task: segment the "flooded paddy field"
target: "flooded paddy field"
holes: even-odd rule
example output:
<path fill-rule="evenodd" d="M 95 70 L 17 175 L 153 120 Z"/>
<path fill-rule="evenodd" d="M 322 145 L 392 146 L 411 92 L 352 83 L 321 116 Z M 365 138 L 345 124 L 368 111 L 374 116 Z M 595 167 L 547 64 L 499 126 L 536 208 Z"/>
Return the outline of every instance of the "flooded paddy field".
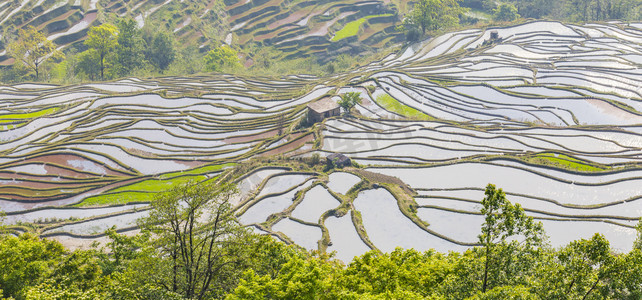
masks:
<path fill-rule="evenodd" d="M 600 231 L 617 250 L 629 250 L 635 238 L 635 226 L 642 213 L 642 34 L 639 24 L 577 25 L 539 21 L 503 28 L 473 29 L 446 34 L 408 47 L 400 53 L 331 77 L 297 76 L 270 78 L 216 75 L 187 78 L 132 79 L 64 87 L 44 84 L 24 84 L 0 87 L 0 210 L 6 212 L 4 223 L 17 232 L 32 230 L 41 235 L 66 241 L 72 246 L 101 239 L 105 229 L 115 226 L 131 233 L 137 230 L 136 219 L 146 215 L 149 203 L 161 192 L 189 182 L 212 182 L 224 174 L 234 174 L 240 194 L 232 200 L 239 222 L 257 231 L 311 250 L 336 251 L 336 257 L 345 261 L 370 249 L 390 251 L 399 246 L 421 250 L 462 251 L 476 244 L 482 220 L 480 212 L 483 189 L 490 182 L 505 190 L 509 201 L 518 203 L 544 227 L 554 248 Z M 325 97 L 334 98 L 347 91 L 360 91 L 362 100 L 350 117 L 334 117 L 312 126 L 301 126 L 307 104 Z M 326 155 L 338 152 L 351 158 L 355 166 L 341 170 L 323 169 Z M 319 166 L 300 162 L 319 154 Z M 496 30 L 500 39 L 490 42 L 490 30 Z"/>

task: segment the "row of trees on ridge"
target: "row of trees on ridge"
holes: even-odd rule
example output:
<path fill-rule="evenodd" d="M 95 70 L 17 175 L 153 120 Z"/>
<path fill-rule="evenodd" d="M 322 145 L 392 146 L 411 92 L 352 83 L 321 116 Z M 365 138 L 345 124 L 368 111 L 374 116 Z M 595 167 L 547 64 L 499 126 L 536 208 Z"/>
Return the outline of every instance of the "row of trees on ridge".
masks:
<path fill-rule="evenodd" d="M 42 79 L 43 68 L 49 67 L 50 71 L 62 73 L 67 77 L 79 77 L 91 80 L 103 80 L 131 75 L 137 70 L 150 68 L 155 72 L 162 74 L 168 69 L 180 54 L 176 49 L 174 38 L 171 34 L 161 31 L 156 32 L 144 31 L 138 28 L 137 23 L 131 19 L 119 21 L 116 25 L 107 23 L 92 27 L 89 31 L 83 45 L 87 49 L 77 54 L 72 50 L 65 53 L 58 50 L 55 44 L 46 37 L 44 33 L 40 32 L 31 26 L 19 30 L 18 38 L 8 45 L 8 52 L 15 60 L 14 68 L 24 69 L 24 76 L 29 77 L 31 73 L 37 81 Z M 192 57 L 185 57 L 185 61 L 196 59 L 202 62 L 205 71 L 221 71 L 226 68 L 240 67 L 239 60 L 236 51 L 226 46 L 219 46 L 208 52 L 204 59 Z"/>

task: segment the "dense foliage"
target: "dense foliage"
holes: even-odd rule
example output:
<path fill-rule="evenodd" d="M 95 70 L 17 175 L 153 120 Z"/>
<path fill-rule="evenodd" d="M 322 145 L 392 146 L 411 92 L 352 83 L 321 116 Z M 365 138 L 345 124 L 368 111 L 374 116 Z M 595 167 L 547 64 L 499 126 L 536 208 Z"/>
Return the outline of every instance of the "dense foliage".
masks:
<path fill-rule="evenodd" d="M 105 20 L 101 19 L 101 25 L 90 28 L 84 43 L 77 43 L 64 49 L 64 54 L 56 50 L 60 46 L 47 39 L 43 33 L 30 26 L 23 27 L 15 37 L 7 42 L 7 53 L 16 61 L 12 66 L 0 68 L 0 82 L 45 81 L 59 83 L 75 83 L 90 80 L 106 80 L 129 76 L 145 77 L 163 75 L 186 75 L 211 71 L 241 74 L 246 73 L 266 75 L 305 74 L 325 75 L 348 70 L 366 60 L 371 61 L 386 53 L 371 54 L 367 57 L 347 55 L 341 55 L 320 59 L 310 56 L 293 57 L 269 44 L 249 41 L 231 46 L 205 46 L 192 43 L 180 44 L 175 41 L 174 32 L 148 26 L 141 28 L 133 19 Z M 638 0 L 510 0 L 503 1 L 484 0 L 421 0 L 399 3 L 395 1 L 390 3 L 399 28 L 404 30 L 407 40 L 411 42 L 444 32 L 470 26 L 480 27 L 502 25 L 508 22 L 522 22 L 527 18 L 557 20 L 571 22 L 589 22 L 619 20 L 624 21 L 638 21 L 642 19 L 642 2 Z M 218 32 L 217 40 L 222 40 L 222 32 Z M 379 48 L 381 52 L 395 50 Z"/>
<path fill-rule="evenodd" d="M 16 67 L 23 67 L 35 73 L 35 78 L 40 79 L 39 75 L 42 63 L 43 65 L 48 59 L 60 56 L 60 52 L 56 50 L 55 44 L 47 39 L 45 35 L 32 26 L 28 26 L 24 29 L 20 29 L 19 34 L 20 38 L 8 45 L 8 53 L 18 62 Z"/>
<path fill-rule="evenodd" d="M 460 5 L 488 13 L 493 14 L 498 7 L 505 12 L 512 14 L 509 10 L 512 6 L 516 7 L 518 14 L 525 18 L 533 18 L 537 19 L 544 18 L 566 21 L 577 22 L 591 22 L 598 21 L 619 20 L 628 21 L 635 20 L 639 21 L 642 17 L 642 2 L 635 0 L 511 0 L 499 2 L 492 0 L 463 0 Z M 503 22 L 506 19 L 498 19 Z"/>
<path fill-rule="evenodd" d="M 443 28 L 449 28 L 459 23 L 459 15 L 465 11 L 458 5 L 457 0 L 421 0 L 416 2 L 410 14 L 404 19 L 404 25 L 421 29 L 423 35 L 427 31 L 431 31 Z"/>
<path fill-rule="evenodd" d="M 642 19 L 642 2 L 635 0 L 511 0 L 504 1 L 483 0 L 422 0 L 414 2 L 411 10 L 404 16 L 401 28 L 405 30 L 408 41 L 416 41 L 428 33 L 436 33 L 454 29 L 461 25 L 490 26 L 495 25 L 495 22 L 512 22 L 521 18 L 548 19 L 573 22 L 588 22 L 617 20 L 626 21 L 638 21 Z"/>
<path fill-rule="evenodd" d="M 351 111 L 356 105 L 361 103 L 361 93 L 359 92 L 346 92 L 346 93 L 340 95 L 341 98 L 337 103 L 343 108 L 346 115 L 349 115 Z"/>
<path fill-rule="evenodd" d="M 237 52 L 228 46 L 224 45 L 225 46 L 220 46 L 213 49 L 208 52 L 204 59 L 205 63 L 205 69 L 208 71 L 217 71 L 219 72 L 231 68 L 236 68 L 241 67 L 238 56 Z"/>
<path fill-rule="evenodd" d="M 104 250 L 68 251 L 55 241 L 43 240 L 31 234 L 16 236 L 6 234 L 0 237 L 0 288 L 4 297 L 19 299 L 442 299 L 639 299 L 642 295 L 642 253 L 639 239 L 630 253 L 614 253 L 604 237 L 598 233 L 589 239 L 577 240 L 560 249 L 553 249 L 543 244 L 541 226 L 523 213 L 520 207 L 507 201 L 502 190 L 489 185 L 482 203 L 485 219 L 480 236 L 480 245 L 462 253 L 440 253 L 433 250 L 422 252 L 411 249 L 397 249 L 391 253 L 367 252 L 346 265 L 325 254 L 305 252 L 294 246 L 288 246 L 269 237 L 251 234 L 236 223 L 231 215 L 228 200 L 233 191 L 228 185 L 216 190 L 205 186 L 176 188 L 154 202 L 151 214 L 142 224 L 145 233 L 131 237 L 120 235 L 113 230 L 106 232 L 111 241 Z"/>

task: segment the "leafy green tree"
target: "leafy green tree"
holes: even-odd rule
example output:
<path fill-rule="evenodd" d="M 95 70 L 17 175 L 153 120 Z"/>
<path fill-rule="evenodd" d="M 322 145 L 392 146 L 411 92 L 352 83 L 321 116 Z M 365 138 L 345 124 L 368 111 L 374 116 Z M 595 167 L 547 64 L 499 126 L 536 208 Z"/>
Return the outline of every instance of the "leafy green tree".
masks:
<path fill-rule="evenodd" d="M 517 286 L 504 286 L 496 287 L 484 293 L 479 293 L 467 299 L 471 300 L 492 300 L 499 299 L 522 300 L 537 300 L 542 299 L 535 294 L 532 294 L 529 287 L 519 285 Z"/>
<path fill-rule="evenodd" d="M 466 9 L 460 7 L 457 0 L 420 0 L 416 1 L 412 10 L 406 17 L 403 22 L 403 27 L 407 30 L 411 30 L 414 28 L 419 28 L 424 36 L 427 31 L 432 31 L 440 29 L 444 29 L 453 27 L 459 24 L 459 15 L 464 13 Z"/>
<path fill-rule="evenodd" d="M 494 10 L 493 19 L 496 21 L 506 22 L 510 22 L 520 18 L 520 16 L 517 9 L 513 4 L 507 3 L 503 3 L 499 5 L 499 7 Z"/>
<path fill-rule="evenodd" d="M 637 249 L 642 251 L 642 219 L 641 217 L 639 221 L 638 219 L 638 223 L 636 226 L 636 234 L 637 232 L 636 239 L 633 245 L 633 249 Z"/>
<path fill-rule="evenodd" d="M 77 77 L 79 68 L 78 67 L 78 56 L 76 53 L 75 49 L 70 49 L 65 55 L 65 59 L 59 63 L 53 66 L 50 72 L 51 78 L 63 83 L 71 83 L 76 82 Z"/>
<path fill-rule="evenodd" d="M 452 256 L 447 256 L 432 250 L 421 253 L 413 249 L 405 250 L 398 248 L 388 254 L 381 254 L 375 251 L 368 252 L 359 257 L 356 257 L 334 283 L 340 290 L 344 290 L 343 294 L 382 296 L 402 293 L 411 298 L 425 299 L 438 295 L 438 288 L 453 270 Z"/>
<path fill-rule="evenodd" d="M 94 50 L 98 57 L 98 61 L 100 66 L 100 73 L 101 79 L 105 78 L 104 74 L 106 57 L 114 51 L 118 45 L 118 28 L 111 24 L 103 24 L 99 26 L 92 27 L 89 32 L 87 38 L 84 43 L 89 47 Z"/>
<path fill-rule="evenodd" d="M 162 73 L 165 71 L 174 60 L 176 56 L 176 52 L 173 45 L 173 41 L 172 37 L 168 34 L 164 32 L 158 32 L 153 39 L 152 44 L 150 48 L 148 60 Z"/>
<path fill-rule="evenodd" d="M 22 296 L 24 300 L 69 300 L 73 299 L 86 300 L 92 300 L 109 299 L 99 291 L 100 286 L 94 289 L 82 290 L 72 287 L 59 286 L 51 283 L 42 283 L 38 285 L 29 287 Z"/>
<path fill-rule="evenodd" d="M 485 190 L 485 197 L 482 201 L 482 207 L 481 212 L 484 217 L 480 235 L 478 236 L 482 254 L 483 268 L 481 292 L 484 293 L 488 290 L 500 285 L 507 279 L 511 279 L 515 275 L 510 272 L 517 272 L 521 269 L 529 269 L 528 265 L 519 265 L 520 258 L 515 255 L 521 253 L 527 253 L 532 247 L 541 246 L 544 238 L 544 231 L 540 222 L 534 222 L 532 218 L 526 215 L 519 204 L 514 205 L 508 201 L 502 189 L 498 189 L 490 183 Z"/>
<path fill-rule="evenodd" d="M 609 288 L 613 291 L 612 299 L 642 299 L 642 250 L 634 248 L 633 250 L 628 253 L 621 255 L 616 255 L 619 265 L 614 266 L 614 270 L 616 271 L 615 276 L 611 280 Z"/>
<path fill-rule="evenodd" d="M 98 52 L 94 49 L 89 49 L 77 55 L 76 60 L 77 60 L 76 65 L 77 73 L 83 74 L 89 78 L 90 80 L 94 80 L 98 78 L 101 67 L 99 61 L 100 63 L 100 56 Z"/>
<path fill-rule="evenodd" d="M 574 241 L 555 254 L 555 259 L 550 263 L 546 265 L 546 269 L 542 271 L 541 281 L 535 287 L 538 294 L 545 299 L 613 299 L 609 296 L 613 290 L 611 284 L 618 281 L 619 274 L 629 267 L 623 264 L 624 256 L 618 258 L 612 254 L 609 243 L 601 234 L 595 234 L 591 239 Z"/>
<path fill-rule="evenodd" d="M 229 201 L 237 190 L 230 184 L 222 181 L 215 184 L 191 184 L 179 186 L 160 196 L 152 202 L 149 216 L 141 222 L 142 227 L 157 236 L 155 242 L 159 247 L 155 258 L 163 258 L 162 263 L 157 265 L 155 278 L 160 287 L 189 299 L 202 299 L 222 296 L 227 289 L 232 289 L 238 277 L 238 273 L 245 261 L 252 242 L 252 235 L 237 223 L 232 213 L 232 207 Z"/>
<path fill-rule="evenodd" d="M 356 105 L 361 103 L 361 93 L 357 92 L 347 92 L 339 96 L 342 98 L 337 102 L 344 110 L 345 114 L 350 114 L 350 112 Z"/>
<path fill-rule="evenodd" d="M 267 275 L 261 276 L 252 270 L 248 270 L 244 275 L 239 284 L 233 292 L 227 295 L 226 300 L 255 299 L 338 299 L 334 290 L 332 292 L 332 281 L 340 269 L 338 262 L 329 262 L 327 256 L 312 256 L 308 257 L 294 256 L 284 264 L 276 277 L 272 278 Z"/>
<path fill-rule="evenodd" d="M 62 260 L 56 265 L 52 273 L 48 276 L 43 278 L 42 283 L 27 288 L 24 294 L 24 299 L 107 299 L 104 288 L 108 279 L 102 276 L 102 270 L 93 251 L 75 251 L 60 258 Z"/>
<path fill-rule="evenodd" d="M 234 68 L 241 67 L 238 56 L 237 52 L 228 46 L 224 44 L 223 46 L 217 47 L 213 49 L 208 52 L 204 59 L 205 63 L 205 69 L 208 71 L 220 72 L 225 68 Z"/>
<path fill-rule="evenodd" d="M 19 29 L 19 39 L 9 44 L 7 50 L 10 55 L 19 63 L 31 71 L 35 72 L 36 81 L 38 80 L 41 66 L 49 59 L 62 57 L 60 52 L 56 50 L 56 46 L 41 32 L 32 26 L 27 26 L 26 29 Z"/>
<path fill-rule="evenodd" d="M 4 224 L 6 215 L 1 209 L 0 211 L 0 239 L 6 233 L 5 222 Z"/>
<path fill-rule="evenodd" d="M 18 237 L 10 235 L 0 236 L 0 273 L 0 285 L 6 298 L 13 297 L 17 297 L 30 286 L 38 284 L 42 279 L 51 276 L 56 266 L 62 258 L 64 254 L 64 248 L 58 243 L 54 241 L 42 240 L 35 236 L 30 234 L 23 234 Z"/>
<path fill-rule="evenodd" d="M 133 70 L 142 66 L 144 58 L 143 53 L 144 45 L 143 47 L 144 41 L 142 38 L 140 30 L 138 29 L 136 21 L 132 19 L 125 19 L 118 22 L 117 44 L 115 48 L 116 52 L 116 59 L 117 73 L 122 76 L 128 75 Z"/>

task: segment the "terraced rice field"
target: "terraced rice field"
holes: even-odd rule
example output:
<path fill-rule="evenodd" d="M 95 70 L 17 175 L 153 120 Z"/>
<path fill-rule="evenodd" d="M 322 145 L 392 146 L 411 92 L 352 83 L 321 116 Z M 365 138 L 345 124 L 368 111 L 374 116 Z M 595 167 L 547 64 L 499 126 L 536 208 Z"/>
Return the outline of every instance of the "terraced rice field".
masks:
<path fill-rule="evenodd" d="M 239 221 L 255 230 L 308 249 L 337 252 L 337 257 L 346 261 L 372 248 L 388 252 L 398 246 L 457 252 L 475 244 L 481 222 L 480 205 L 485 185 L 492 182 L 506 191 L 510 201 L 520 203 L 528 213 L 543 223 L 553 247 L 601 231 L 616 249 L 627 251 L 635 238 L 634 227 L 642 213 L 642 73 L 642 24 L 597 24 L 580 26 L 551 22 L 537 22 L 497 29 L 501 40 L 488 44 L 489 30 L 474 29 L 450 33 L 410 47 L 403 52 L 330 79 L 301 75 L 277 79 L 232 77 L 165 78 L 153 81 L 130 79 L 107 83 L 66 87 L 31 84 L 1 87 L 0 123 L 0 143 L 0 208 L 8 213 L 8 222 L 17 232 L 29 229 L 19 222 L 37 222 L 38 233 L 70 243 L 98 238 L 99 232 L 111 224 L 133 233 L 136 227 L 132 220 L 145 214 L 146 205 L 157 192 L 187 181 L 209 181 L 226 172 L 244 170 L 237 180 L 241 194 L 234 200 Z M 297 127 L 307 103 L 326 96 L 334 97 L 347 91 L 360 91 L 363 98 L 356 117 L 331 119 L 309 128 Z M 316 154 L 344 153 L 362 166 L 327 173 L 295 161 Z M 264 167 L 241 168 L 260 156 Z"/>
<path fill-rule="evenodd" d="M 5 38 L 17 35 L 20 28 L 30 25 L 35 27 L 42 32 L 62 50 L 84 40 L 91 26 L 107 22 L 114 22 L 128 18 L 135 20 L 139 28 L 147 25 L 151 28 L 166 28 L 174 34 L 179 43 L 192 45 L 205 50 L 219 45 L 221 41 L 211 36 L 213 32 L 223 37 L 226 43 L 242 49 L 255 43 L 262 46 L 273 46 L 283 51 L 286 57 L 328 56 L 348 52 L 355 54 L 369 47 L 378 48 L 386 43 L 400 43 L 404 35 L 394 29 L 399 20 L 391 13 L 399 9 L 390 6 L 388 1 L 378 0 L 359 1 L 345 0 L 308 0 L 292 2 L 280 0 L 262 1 L 230 0 L 219 1 L 211 0 L 194 0 L 188 1 L 166 0 L 18 0 L 14 1 L 0 1 L 0 66 L 13 64 L 15 60 L 7 54 L 6 47 L 10 40 Z M 331 40 L 336 34 L 346 37 L 350 36 L 356 39 L 339 43 Z M 348 36 L 345 32 L 338 33 L 344 26 L 352 28 Z M 357 20 L 362 20 L 359 25 L 346 25 Z M 360 27 L 364 34 L 357 34 Z"/>

